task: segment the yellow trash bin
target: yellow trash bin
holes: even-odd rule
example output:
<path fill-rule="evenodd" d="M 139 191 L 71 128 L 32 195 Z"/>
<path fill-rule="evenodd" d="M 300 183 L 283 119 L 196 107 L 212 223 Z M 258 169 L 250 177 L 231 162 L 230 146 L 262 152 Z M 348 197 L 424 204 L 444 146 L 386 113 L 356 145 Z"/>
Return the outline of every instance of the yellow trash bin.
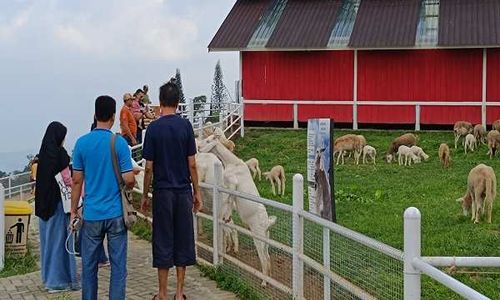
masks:
<path fill-rule="evenodd" d="M 5 251 L 6 255 L 19 255 L 24 256 L 27 251 L 27 244 L 29 229 L 30 218 L 33 210 L 31 205 L 25 201 L 4 201 L 5 215 Z"/>

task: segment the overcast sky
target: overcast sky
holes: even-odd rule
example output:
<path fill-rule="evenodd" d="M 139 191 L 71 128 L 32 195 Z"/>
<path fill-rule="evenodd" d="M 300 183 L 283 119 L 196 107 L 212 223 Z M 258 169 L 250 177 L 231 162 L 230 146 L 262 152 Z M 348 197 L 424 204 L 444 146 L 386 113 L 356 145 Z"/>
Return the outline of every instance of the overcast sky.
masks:
<path fill-rule="evenodd" d="M 0 153 L 38 150 L 45 128 L 51 120 L 59 120 L 69 128 L 65 148 L 71 150 L 77 137 L 87 132 L 92 121 L 94 100 L 98 95 L 107 94 L 116 98 L 119 110 L 122 104 L 122 95 L 126 92 L 133 92 L 144 84 L 150 84 L 151 98 L 157 103 L 157 88 L 175 74 L 175 69 L 180 67 L 186 98 L 204 94 L 209 97 L 215 63 L 220 58 L 227 87 L 232 91 L 238 75 L 238 53 L 207 53 L 208 44 L 234 3 L 234 0 L 53 0 L 0 0 L 0 88 L 1 92 L 0 107 L 2 122 Z"/>

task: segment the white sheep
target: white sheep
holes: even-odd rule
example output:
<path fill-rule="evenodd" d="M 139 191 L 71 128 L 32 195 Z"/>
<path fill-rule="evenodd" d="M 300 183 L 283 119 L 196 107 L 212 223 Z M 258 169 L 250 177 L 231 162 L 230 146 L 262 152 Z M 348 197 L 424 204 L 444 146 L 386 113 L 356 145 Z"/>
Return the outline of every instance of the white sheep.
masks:
<path fill-rule="evenodd" d="M 465 138 L 464 149 L 465 155 L 467 152 L 467 148 L 469 148 L 469 150 L 473 152 L 474 150 L 475 144 L 476 146 L 477 141 L 474 135 L 470 133 L 468 134 L 467 134 Z"/>
<path fill-rule="evenodd" d="M 416 163 L 420 162 L 420 158 L 415 155 L 412 151 L 410 147 L 403 145 L 401 145 L 398 149 L 398 161 L 399 165 L 411 165 L 411 161 L 415 162 Z M 404 161 L 403 163 L 403 159 L 404 157 Z"/>
<path fill-rule="evenodd" d="M 376 164 L 376 155 L 377 153 L 375 148 L 369 145 L 365 145 L 363 148 L 363 163 L 364 165 L 367 161 L 366 158 L 367 154 L 373 161 L 373 164 Z"/>
<path fill-rule="evenodd" d="M 234 142 L 226 138 L 226 137 L 222 129 L 218 127 L 216 127 L 213 133 L 216 138 L 229 150 L 232 152 L 234 152 L 235 146 Z"/>
<path fill-rule="evenodd" d="M 421 159 L 427 161 L 429 157 L 430 156 L 426 154 L 421 147 L 415 146 L 410 147 L 410 148 L 413 153 L 414 154 Z"/>
<path fill-rule="evenodd" d="M 273 195 L 276 195 L 275 187 L 274 183 L 276 182 L 276 183 L 278 187 L 278 195 L 280 195 L 284 196 L 285 192 L 285 182 L 286 180 L 284 168 L 280 165 L 277 165 L 272 168 L 269 172 L 265 172 L 263 173 L 266 178 L 267 179 L 271 182 Z"/>
<path fill-rule="evenodd" d="M 251 158 L 245 162 L 249 169 L 252 173 L 252 177 L 255 181 L 256 175 L 258 175 L 258 180 L 261 181 L 261 171 L 259 167 L 259 161 L 255 158 Z"/>

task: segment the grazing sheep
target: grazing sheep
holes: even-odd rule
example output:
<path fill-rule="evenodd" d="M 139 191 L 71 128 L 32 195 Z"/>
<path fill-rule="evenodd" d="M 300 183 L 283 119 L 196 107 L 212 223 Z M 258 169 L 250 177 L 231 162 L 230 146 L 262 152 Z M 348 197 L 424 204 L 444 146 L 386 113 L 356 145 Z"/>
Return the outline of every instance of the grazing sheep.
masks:
<path fill-rule="evenodd" d="M 472 212 L 472 216 L 471 220 L 476 224 L 479 223 L 480 215 L 484 215 L 486 209 L 487 217 L 487 223 L 491 223 L 492 210 L 493 202 L 496 196 L 496 176 L 492 168 L 483 164 L 479 164 L 470 171 L 467 182 L 467 190 L 464 197 L 457 199 L 462 205 L 464 215 L 467 216 L 470 210 Z"/>
<path fill-rule="evenodd" d="M 285 192 L 285 181 L 286 181 L 284 168 L 280 165 L 277 165 L 272 168 L 269 172 L 265 172 L 263 173 L 266 178 L 267 179 L 271 182 L 272 188 L 272 192 L 276 197 L 275 185 L 275 181 L 278 187 L 278 195 L 284 196 Z"/>
<path fill-rule="evenodd" d="M 340 161 L 340 157 L 342 157 L 342 164 L 344 164 L 344 154 L 348 151 L 354 151 L 355 155 L 355 160 L 356 164 L 359 164 L 359 156 L 361 155 L 356 155 L 356 153 L 361 153 L 362 149 L 361 144 L 363 141 L 356 135 L 352 134 L 348 134 L 337 138 L 334 142 L 334 151 L 333 155 L 335 158 L 335 154 L 338 153 L 337 162 L 336 164 L 338 165 Z"/>
<path fill-rule="evenodd" d="M 212 122 L 208 121 L 204 124 L 201 135 L 202 140 L 208 137 L 213 134 L 214 134 L 214 126 L 213 128 Z"/>
<path fill-rule="evenodd" d="M 261 181 L 261 171 L 259 167 L 259 161 L 255 158 L 251 158 L 245 162 L 248 167 L 252 173 L 252 177 L 255 181 L 256 175 L 258 175 L 258 180 Z"/>
<path fill-rule="evenodd" d="M 454 130 L 453 128 L 455 139 L 455 149 L 457 148 L 457 144 L 460 138 L 461 137 L 465 137 L 465 136 L 473 131 L 473 127 L 471 123 L 470 122 L 462 121 L 457 121 L 454 125 Z"/>
<path fill-rule="evenodd" d="M 439 148 L 438 155 L 440 160 L 443 165 L 444 168 L 448 168 L 450 164 L 450 150 L 447 144 L 443 143 L 441 143 Z"/>
<path fill-rule="evenodd" d="M 495 157 L 496 151 L 499 147 L 500 149 L 500 132 L 496 130 L 491 130 L 487 135 L 487 141 L 488 149 L 489 149 L 487 153 L 490 157 L 490 160 L 494 155 Z"/>
<path fill-rule="evenodd" d="M 495 121 L 494 121 L 492 125 L 492 130 L 496 130 L 500 132 L 500 119 L 499 119 Z"/>
<path fill-rule="evenodd" d="M 375 148 L 369 145 L 367 145 L 363 147 L 363 164 L 367 163 L 366 156 L 369 156 L 372 160 L 374 165 L 375 163 L 376 165 L 376 155 L 377 153 Z"/>
<path fill-rule="evenodd" d="M 410 148 L 413 153 L 414 154 L 421 159 L 425 160 L 426 162 L 429 158 L 429 155 L 426 154 L 421 147 L 415 146 L 410 147 Z"/>
<path fill-rule="evenodd" d="M 479 145 L 479 143 L 487 144 L 486 143 L 486 134 L 487 136 L 486 129 L 480 124 L 478 124 L 474 126 L 473 133 L 477 141 L 477 145 L 476 149 Z"/>
<path fill-rule="evenodd" d="M 474 146 L 475 146 L 477 141 L 473 134 L 469 134 L 471 133 L 467 134 L 465 138 L 464 149 L 465 155 L 467 152 L 467 148 L 469 148 L 469 150 L 473 152 L 474 150 Z"/>
<path fill-rule="evenodd" d="M 226 138 L 226 137 L 222 129 L 218 127 L 217 126 L 214 130 L 214 135 L 226 148 L 232 152 L 234 152 L 235 146 L 234 142 Z"/>
<path fill-rule="evenodd" d="M 411 133 L 407 133 L 402 135 L 401 136 L 394 139 L 389 147 L 388 151 L 386 153 L 386 160 L 389 164 L 390 163 L 394 160 L 400 146 L 403 145 L 410 147 L 416 145 L 416 140 L 417 140 L 415 135 Z"/>
<path fill-rule="evenodd" d="M 415 163 L 419 163 L 420 162 L 420 158 L 415 155 L 408 146 L 402 145 L 398 148 L 398 161 L 399 165 L 411 165 L 411 160 Z M 404 164 L 403 161 L 403 157 L 404 159 Z"/>

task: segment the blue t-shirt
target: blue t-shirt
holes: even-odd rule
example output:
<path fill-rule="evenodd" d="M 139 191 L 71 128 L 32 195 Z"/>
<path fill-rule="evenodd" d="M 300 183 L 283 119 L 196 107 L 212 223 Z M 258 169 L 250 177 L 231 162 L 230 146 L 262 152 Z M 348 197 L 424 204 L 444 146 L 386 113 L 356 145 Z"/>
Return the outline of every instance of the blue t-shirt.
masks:
<path fill-rule="evenodd" d="M 196 155 L 196 147 L 193 129 L 191 123 L 187 120 L 177 115 L 166 115 L 152 122 L 147 129 L 143 146 L 143 158 L 149 161 L 153 161 L 153 186 L 155 190 L 164 189 L 186 190 L 191 189 L 191 179 L 189 171 L 188 156 Z"/>
<path fill-rule="evenodd" d="M 84 180 L 85 196 L 83 206 L 83 220 L 97 221 L 115 218 L 122 216 L 122 204 L 120 192 L 116 176 L 113 167 L 111 153 L 111 142 L 112 132 L 109 130 L 97 128 L 78 139 L 73 151 L 73 170 L 84 172 Z M 131 172 L 133 168 L 130 151 L 126 141 L 120 136 L 116 136 L 115 148 L 121 173 Z"/>

